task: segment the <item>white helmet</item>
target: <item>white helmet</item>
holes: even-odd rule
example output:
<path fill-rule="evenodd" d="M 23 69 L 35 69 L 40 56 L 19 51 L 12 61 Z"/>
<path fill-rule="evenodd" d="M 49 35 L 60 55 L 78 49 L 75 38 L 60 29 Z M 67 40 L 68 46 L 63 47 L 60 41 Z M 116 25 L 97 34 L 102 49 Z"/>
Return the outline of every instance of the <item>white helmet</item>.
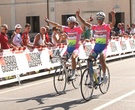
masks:
<path fill-rule="evenodd" d="M 105 18 L 106 16 L 104 12 L 98 12 L 96 15 L 97 18 Z"/>
<path fill-rule="evenodd" d="M 75 17 L 74 16 L 70 16 L 69 18 L 68 16 L 67 22 L 77 22 Z"/>

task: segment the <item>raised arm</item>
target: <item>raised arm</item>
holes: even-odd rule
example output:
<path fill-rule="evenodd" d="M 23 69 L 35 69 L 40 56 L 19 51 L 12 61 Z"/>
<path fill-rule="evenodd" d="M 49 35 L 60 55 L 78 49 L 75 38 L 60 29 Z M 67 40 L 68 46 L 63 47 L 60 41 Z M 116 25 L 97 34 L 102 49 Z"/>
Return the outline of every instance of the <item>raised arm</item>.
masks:
<path fill-rule="evenodd" d="M 111 20 L 112 24 L 111 22 L 110 26 L 112 29 L 115 25 L 116 21 L 115 17 L 115 13 L 114 8 L 111 12 L 112 22 Z"/>
<path fill-rule="evenodd" d="M 76 12 L 76 15 L 83 25 L 89 27 L 87 28 L 91 28 L 92 24 L 89 23 L 80 16 L 80 11 L 79 8 Z"/>
<path fill-rule="evenodd" d="M 62 29 L 62 25 L 59 24 L 55 22 L 49 20 L 49 19 L 45 17 L 44 21 L 45 19 L 45 23 L 46 22 L 52 25 L 61 29 Z"/>

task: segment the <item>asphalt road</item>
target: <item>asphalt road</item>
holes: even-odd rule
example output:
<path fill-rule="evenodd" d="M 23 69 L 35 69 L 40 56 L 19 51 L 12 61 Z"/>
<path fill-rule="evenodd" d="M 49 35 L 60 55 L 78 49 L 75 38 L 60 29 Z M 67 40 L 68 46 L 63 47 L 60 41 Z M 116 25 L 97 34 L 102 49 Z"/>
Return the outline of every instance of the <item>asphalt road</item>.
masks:
<path fill-rule="evenodd" d="M 109 90 L 106 94 L 102 95 L 99 89 L 94 90 L 93 99 L 87 102 L 85 102 L 82 98 L 80 91 L 80 89 L 74 89 L 71 84 L 67 86 L 66 90 L 66 94 L 61 95 L 57 95 L 53 87 L 53 79 L 52 77 L 46 78 L 39 78 L 33 81 L 31 80 L 28 82 L 23 82 L 21 86 L 15 86 L 15 84 L 10 85 L 6 85 L 6 87 L 1 87 L 0 90 L 0 110 L 135 110 L 135 58 L 127 58 L 129 59 L 118 60 L 120 61 L 109 62 L 108 64 L 111 74 L 111 81 Z"/>

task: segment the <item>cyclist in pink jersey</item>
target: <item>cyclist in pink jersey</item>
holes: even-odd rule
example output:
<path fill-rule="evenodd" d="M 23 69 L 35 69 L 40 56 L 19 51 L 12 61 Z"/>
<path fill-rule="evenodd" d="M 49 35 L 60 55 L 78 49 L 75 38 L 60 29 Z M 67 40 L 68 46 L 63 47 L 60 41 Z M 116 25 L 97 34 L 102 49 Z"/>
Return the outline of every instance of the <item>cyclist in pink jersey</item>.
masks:
<path fill-rule="evenodd" d="M 89 23 L 80 16 L 80 10 L 77 10 L 76 13 L 76 15 L 83 24 L 84 25 L 93 30 L 94 32 L 94 37 L 96 38 L 96 42 L 93 50 L 91 53 L 92 57 L 94 57 L 96 59 L 99 53 L 100 55 L 100 59 L 99 57 L 100 63 L 102 66 L 103 71 L 104 75 L 104 80 L 105 78 L 106 67 L 105 58 L 105 54 L 103 54 L 103 52 L 106 48 L 108 43 L 108 41 L 110 38 L 110 32 L 112 27 L 114 27 L 115 23 L 115 12 L 113 9 L 111 12 L 112 19 L 112 23 L 110 24 L 108 24 L 104 23 L 104 20 L 106 16 L 105 13 L 101 12 L 98 12 L 96 15 L 97 23 L 98 23 L 97 25 L 93 25 Z M 90 67 L 90 77 L 94 77 L 93 76 L 93 72 L 94 73 L 92 66 L 93 65 L 91 62 Z M 92 80 L 91 83 L 93 82 Z M 90 78 L 92 79 L 94 78 Z"/>
<path fill-rule="evenodd" d="M 60 28 L 61 30 L 67 33 L 68 37 L 68 46 L 67 50 L 69 54 L 72 54 L 72 76 L 70 78 L 71 80 L 75 79 L 75 75 L 76 63 L 75 59 L 77 58 L 79 51 L 79 41 L 81 37 L 82 31 L 83 33 L 83 28 L 80 26 L 76 26 L 76 22 L 77 22 L 75 17 L 74 16 L 70 16 L 67 20 L 68 26 L 63 26 L 57 23 L 53 22 L 46 18 L 45 19 L 46 22 L 55 26 L 56 27 Z"/>

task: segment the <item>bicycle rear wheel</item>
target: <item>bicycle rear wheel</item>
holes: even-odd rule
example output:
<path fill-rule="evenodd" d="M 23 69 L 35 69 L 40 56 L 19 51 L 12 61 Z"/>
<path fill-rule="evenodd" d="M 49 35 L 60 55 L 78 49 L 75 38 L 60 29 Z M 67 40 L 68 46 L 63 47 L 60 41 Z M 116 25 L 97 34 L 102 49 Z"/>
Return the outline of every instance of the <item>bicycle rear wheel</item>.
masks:
<path fill-rule="evenodd" d="M 64 93 L 66 86 L 66 74 L 62 67 L 60 67 L 60 68 L 55 70 L 55 74 L 53 80 L 55 90 L 59 95 Z"/>
<path fill-rule="evenodd" d="M 81 78 L 82 72 L 81 68 L 79 68 L 75 70 L 75 78 L 72 82 L 73 87 L 76 89 L 78 89 L 80 85 Z"/>
<path fill-rule="evenodd" d="M 106 74 L 105 74 L 105 77 L 103 76 L 103 71 L 101 70 L 100 74 L 101 74 L 101 84 L 99 85 L 99 88 L 102 94 L 104 94 L 107 93 L 108 90 L 110 85 L 110 72 L 109 72 L 109 68 L 108 67 L 106 67 Z M 103 78 L 104 77 L 104 78 Z"/>
<path fill-rule="evenodd" d="M 81 90 L 81 93 L 84 100 L 88 101 L 92 98 L 93 90 L 94 90 L 93 85 L 91 88 L 90 83 L 90 73 L 88 68 L 86 69 L 85 69 L 82 75 L 81 82 L 81 88 L 80 86 Z"/>

